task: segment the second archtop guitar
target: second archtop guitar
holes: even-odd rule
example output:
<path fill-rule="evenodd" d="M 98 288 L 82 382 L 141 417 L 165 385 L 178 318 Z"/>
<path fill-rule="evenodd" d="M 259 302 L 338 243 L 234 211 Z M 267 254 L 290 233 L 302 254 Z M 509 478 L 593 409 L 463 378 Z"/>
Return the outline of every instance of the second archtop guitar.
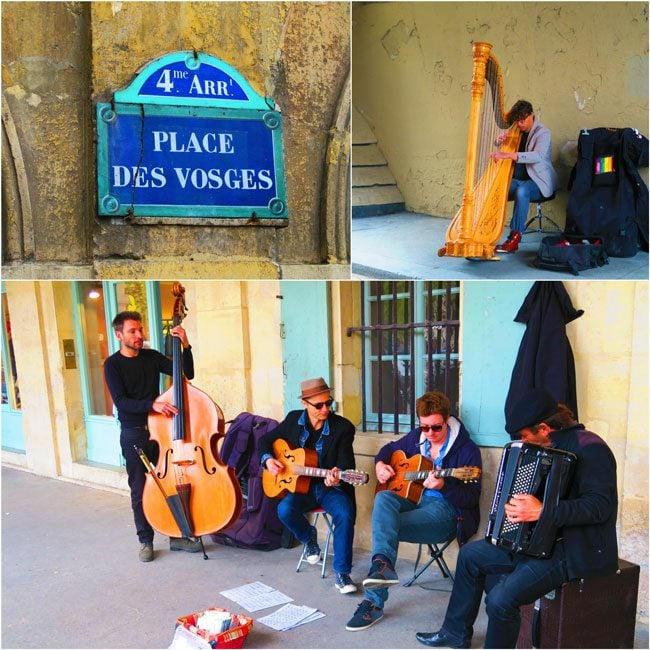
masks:
<path fill-rule="evenodd" d="M 287 491 L 305 494 L 309 489 L 310 478 L 315 477 L 324 478 L 329 470 L 317 467 L 318 461 L 317 453 L 313 450 L 301 448 L 292 448 L 284 439 L 278 439 L 273 444 L 274 457 L 285 465 L 284 470 L 276 475 L 265 469 L 262 476 L 262 484 L 265 494 L 270 497 L 283 496 Z M 355 485 L 361 485 L 369 482 L 369 474 L 352 468 L 351 470 L 339 470 L 337 474 L 340 480 Z"/>
<path fill-rule="evenodd" d="M 396 471 L 395 475 L 383 484 L 377 483 L 376 491 L 389 490 L 413 502 L 418 503 L 425 488 L 422 483 L 433 469 L 433 462 L 424 456 L 416 454 L 408 459 L 403 451 L 397 450 L 392 454 L 389 465 Z M 481 468 L 468 466 L 466 467 L 437 469 L 434 474 L 439 478 L 452 477 L 466 482 L 475 481 L 481 476 Z"/>

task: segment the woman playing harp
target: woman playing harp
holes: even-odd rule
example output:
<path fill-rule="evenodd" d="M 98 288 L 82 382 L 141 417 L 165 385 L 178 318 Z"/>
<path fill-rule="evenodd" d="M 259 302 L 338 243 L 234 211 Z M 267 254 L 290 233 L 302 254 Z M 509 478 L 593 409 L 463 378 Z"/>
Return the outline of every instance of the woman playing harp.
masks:
<path fill-rule="evenodd" d="M 464 192 L 460 209 L 447 230 L 445 245 L 437 253 L 441 255 L 489 259 L 494 259 L 495 245 L 503 230 L 508 193 L 513 172 L 513 156 L 517 155 L 521 138 L 520 128 L 511 122 L 504 110 L 503 91 L 499 63 L 490 53 L 492 45 L 485 43 L 473 43 L 473 61 L 472 92 Z M 550 137 L 549 133 L 549 157 L 550 161 Z"/>
<path fill-rule="evenodd" d="M 494 152 L 491 157 L 495 160 L 510 159 L 515 163 L 513 177 L 510 184 L 508 200 L 514 200 L 514 205 L 509 236 L 505 242 L 495 248 L 496 253 L 513 253 L 517 251 L 525 225 L 530 202 L 551 197 L 557 187 L 557 177 L 551 162 L 551 132 L 535 118 L 532 105 L 528 101 L 520 100 L 513 105 L 508 115 L 509 121 L 517 126 L 522 134 L 518 151 L 514 153 Z"/>

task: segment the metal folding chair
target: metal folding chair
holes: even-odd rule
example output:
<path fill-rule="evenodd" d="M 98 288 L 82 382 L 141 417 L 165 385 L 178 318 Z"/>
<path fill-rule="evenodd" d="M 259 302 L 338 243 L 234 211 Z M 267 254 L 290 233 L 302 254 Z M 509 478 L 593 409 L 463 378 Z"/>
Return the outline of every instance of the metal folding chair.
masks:
<path fill-rule="evenodd" d="M 456 538 L 455 533 L 454 536 L 443 543 L 433 543 L 419 544 L 417 556 L 415 563 L 413 576 L 402 586 L 408 587 L 412 585 L 433 562 L 436 562 L 444 578 L 450 578 L 453 585 L 453 575 L 444 558 L 443 553 L 447 548 Z M 425 545 L 431 558 L 418 570 L 423 548 Z"/>
<path fill-rule="evenodd" d="M 324 545 L 322 549 L 322 558 L 315 564 L 321 566 L 321 578 L 325 578 L 326 565 L 330 547 L 331 538 L 334 531 L 332 520 L 328 514 L 324 509 L 319 507 L 311 510 L 306 514 L 311 515 L 315 515 L 312 524 L 316 528 L 319 516 L 322 516 L 327 527 L 327 531 Z M 303 547 L 296 569 L 299 573 L 302 563 L 306 561 L 306 552 L 307 546 L 306 543 Z"/>

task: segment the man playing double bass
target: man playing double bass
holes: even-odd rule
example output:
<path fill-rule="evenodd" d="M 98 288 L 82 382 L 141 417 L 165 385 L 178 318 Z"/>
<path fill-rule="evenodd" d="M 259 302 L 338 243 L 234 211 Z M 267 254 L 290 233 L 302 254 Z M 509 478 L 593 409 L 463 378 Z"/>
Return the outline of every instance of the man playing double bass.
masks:
<path fill-rule="evenodd" d="M 139 556 L 140 561 L 148 562 L 154 559 L 153 546 L 154 530 L 146 519 L 143 508 L 143 493 L 145 484 L 146 470 L 133 445 L 143 450 L 154 466 L 157 462 L 159 450 L 157 445 L 150 440 L 147 422 L 149 413 L 154 411 L 170 418 L 178 412 L 174 405 L 158 399 L 160 373 L 172 375 L 172 361 L 157 351 L 143 348 L 144 339 L 141 315 L 134 311 L 122 311 L 113 319 L 112 326 L 120 343 L 120 350 L 107 358 L 104 364 L 104 375 L 107 386 L 118 413 L 121 428 L 120 443 L 125 460 L 136 531 L 141 545 Z M 171 331 L 171 335 L 180 339 L 183 349 L 183 373 L 191 380 L 194 375 L 193 358 L 190 345 L 184 328 L 176 325 Z M 200 541 L 184 538 L 170 538 L 170 551 L 182 550 L 195 553 L 201 549 Z"/>

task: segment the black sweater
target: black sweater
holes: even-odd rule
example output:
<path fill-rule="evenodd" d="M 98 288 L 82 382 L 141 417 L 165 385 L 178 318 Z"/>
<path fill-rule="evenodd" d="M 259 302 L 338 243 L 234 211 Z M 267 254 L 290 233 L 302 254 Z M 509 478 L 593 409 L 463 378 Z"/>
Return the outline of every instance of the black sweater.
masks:
<path fill-rule="evenodd" d="M 618 566 L 618 553 L 616 531 L 616 521 L 618 508 L 616 462 L 613 453 L 604 441 L 597 435 L 584 429 L 581 424 L 571 428 L 551 432 L 551 437 L 558 448 L 578 455 L 576 467 L 567 496 L 560 501 L 554 514 L 555 523 L 559 527 L 565 550 L 567 567 L 570 580 L 614 573 Z"/>
<path fill-rule="evenodd" d="M 155 400 L 159 395 L 159 379 L 160 373 L 172 375 L 173 365 L 171 360 L 155 350 L 141 349 L 137 357 L 127 357 L 118 352 L 108 357 L 104 363 L 104 375 L 107 386 L 118 412 L 118 418 L 123 428 L 142 426 L 147 424 L 148 415 Z M 189 379 L 194 378 L 193 358 L 191 348 L 183 349 L 183 368 L 185 376 Z"/>

